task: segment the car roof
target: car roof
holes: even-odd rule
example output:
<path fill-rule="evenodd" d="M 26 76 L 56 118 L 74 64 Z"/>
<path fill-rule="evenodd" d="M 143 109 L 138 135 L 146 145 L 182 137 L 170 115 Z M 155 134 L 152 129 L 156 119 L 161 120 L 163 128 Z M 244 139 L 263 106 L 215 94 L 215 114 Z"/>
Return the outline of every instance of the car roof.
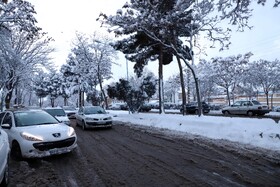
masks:
<path fill-rule="evenodd" d="M 56 107 L 46 107 L 42 109 L 62 109 L 64 108 L 58 106 Z"/>
<path fill-rule="evenodd" d="M 21 108 L 9 108 L 11 109 L 7 109 L 3 112 L 9 111 L 10 112 L 16 113 L 23 112 L 37 112 L 35 111 L 45 112 L 41 109 L 35 109 Z"/>

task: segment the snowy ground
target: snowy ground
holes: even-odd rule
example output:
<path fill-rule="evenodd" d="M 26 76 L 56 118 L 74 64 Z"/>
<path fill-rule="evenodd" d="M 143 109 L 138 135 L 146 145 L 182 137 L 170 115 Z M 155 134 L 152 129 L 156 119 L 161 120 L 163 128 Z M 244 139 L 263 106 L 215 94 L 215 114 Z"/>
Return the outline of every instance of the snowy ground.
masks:
<path fill-rule="evenodd" d="M 280 151 L 280 124 L 271 119 L 265 118 L 261 119 L 251 118 L 247 118 L 215 116 L 203 116 L 199 117 L 194 115 L 190 115 L 184 116 L 177 114 L 156 114 L 148 113 L 130 114 L 126 111 L 114 111 L 108 110 L 108 112 L 114 116 L 114 120 L 126 122 L 133 124 L 148 126 L 173 130 L 179 134 L 186 132 L 191 134 L 198 135 L 213 139 L 223 139 L 228 140 L 234 142 L 239 142 L 243 144 L 248 144 L 254 146 L 272 150 L 276 151 Z M 280 112 L 271 112 L 266 115 L 274 116 L 280 116 Z M 220 111 L 211 111 L 211 113 L 220 113 Z"/>

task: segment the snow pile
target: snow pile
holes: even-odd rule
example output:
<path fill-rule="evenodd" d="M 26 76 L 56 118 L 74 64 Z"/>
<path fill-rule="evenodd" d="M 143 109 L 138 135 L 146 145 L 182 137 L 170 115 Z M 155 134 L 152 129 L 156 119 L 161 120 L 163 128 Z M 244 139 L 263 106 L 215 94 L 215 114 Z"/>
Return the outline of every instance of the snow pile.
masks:
<path fill-rule="evenodd" d="M 198 135 L 213 139 L 223 139 L 235 142 L 239 142 L 244 144 L 248 144 L 254 146 L 272 150 L 280 151 L 280 125 L 271 119 L 241 118 L 236 117 L 230 118 L 231 117 L 211 116 L 204 116 L 200 117 L 193 115 L 184 116 L 175 114 L 152 114 L 144 113 L 134 114 L 130 114 L 126 111 L 110 111 L 116 121 L 128 122 L 132 124 L 135 124 L 160 128 L 168 129 L 179 132 L 179 133 L 186 132 L 191 134 Z"/>

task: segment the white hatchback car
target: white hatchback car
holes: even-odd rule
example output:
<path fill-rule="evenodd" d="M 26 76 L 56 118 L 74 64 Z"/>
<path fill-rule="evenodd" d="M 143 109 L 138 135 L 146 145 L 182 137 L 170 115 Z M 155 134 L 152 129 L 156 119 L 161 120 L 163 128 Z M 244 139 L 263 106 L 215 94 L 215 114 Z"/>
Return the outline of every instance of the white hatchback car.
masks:
<path fill-rule="evenodd" d="M 64 109 L 60 107 L 47 107 L 43 109 L 45 111 L 50 114 L 61 122 L 65 123 L 65 124 L 70 126 L 70 121 Z"/>
<path fill-rule="evenodd" d="M 106 127 L 111 128 L 112 126 L 112 117 L 108 114 L 106 112 L 102 107 L 98 106 L 82 106 L 84 107 L 80 107 L 77 114 L 76 115 L 76 124 L 82 126 L 83 130 L 86 130 L 87 128 L 91 128 Z"/>
<path fill-rule="evenodd" d="M 71 127 L 59 122 L 58 120 L 46 112 L 41 110 L 36 110 L 17 109 L 13 110 L 7 110 L 0 114 L 0 122 L 1 126 L 5 131 L 8 135 L 11 149 L 11 156 L 16 159 L 26 158 L 43 157 L 71 152 L 75 148 L 77 147 L 77 139 L 76 134 L 74 128 Z"/>
<path fill-rule="evenodd" d="M 8 136 L 5 131 L 3 131 L 0 127 L 0 186 L 6 186 L 8 185 L 9 171 L 9 157 L 10 149 L 9 145 Z"/>

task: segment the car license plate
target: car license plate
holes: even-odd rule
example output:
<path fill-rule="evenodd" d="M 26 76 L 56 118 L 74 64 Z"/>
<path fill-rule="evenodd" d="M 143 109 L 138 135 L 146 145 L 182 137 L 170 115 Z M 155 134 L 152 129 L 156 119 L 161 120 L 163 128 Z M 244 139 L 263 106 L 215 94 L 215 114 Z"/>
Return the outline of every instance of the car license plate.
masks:
<path fill-rule="evenodd" d="M 66 148 L 62 148 L 60 149 L 55 149 L 49 150 L 50 154 L 50 155 L 54 155 L 66 152 L 67 149 Z"/>

